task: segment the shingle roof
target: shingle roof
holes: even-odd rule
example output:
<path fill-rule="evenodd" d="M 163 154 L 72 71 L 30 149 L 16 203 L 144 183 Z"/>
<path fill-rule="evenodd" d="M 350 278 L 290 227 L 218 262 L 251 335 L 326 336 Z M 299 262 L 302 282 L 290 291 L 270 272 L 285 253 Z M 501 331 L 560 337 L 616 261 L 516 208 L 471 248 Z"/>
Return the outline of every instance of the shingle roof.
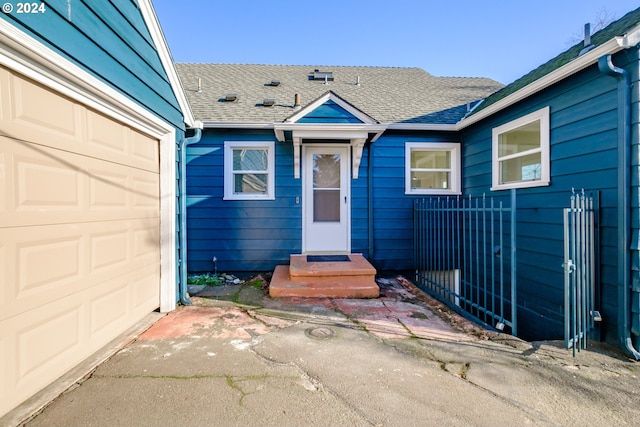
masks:
<path fill-rule="evenodd" d="M 176 67 L 196 119 L 203 121 L 243 123 L 264 123 L 281 122 L 293 113 L 295 94 L 300 94 L 302 107 L 330 90 L 381 123 L 407 123 L 454 124 L 467 112 L 466 104 L 486 97 L 503 86 L 499 83 L 489 78 L 436 77 L 418 68 L 331 66 L 311 66 L 177 63 Z M 325 85 L 323 81 L 312 80 L 309 75 L 315 70 L 332 72 L 334 80 Z M 270 108 L 262 105 L 264 98 L 276 98 L 276 104 Z M 223 98 L 230 93 L 238 94 L 238 100 L 226 103 Z M 281 83 L 277 86 L 271 85 L 272 80 L 277 80 Z M 201 91 L 198 92 L 199 79 Z"/>
<path fill-rule="evenodd" d="M 543 64 L 487 98 L 472 114 L 475 114 L 493 104 L 510 95 L 561 67 L 578 58 L 581 51 L 585 46 L 582 41 L 549 61 Z M 623 35 L 628 31 L 640 23 L 640 8 L 628 13 L 620 19 L 612 23 L 603 29 L 592 35 L 591 40 L 591 45 L 596 47 L 614 38 L 614 37 Z"/>

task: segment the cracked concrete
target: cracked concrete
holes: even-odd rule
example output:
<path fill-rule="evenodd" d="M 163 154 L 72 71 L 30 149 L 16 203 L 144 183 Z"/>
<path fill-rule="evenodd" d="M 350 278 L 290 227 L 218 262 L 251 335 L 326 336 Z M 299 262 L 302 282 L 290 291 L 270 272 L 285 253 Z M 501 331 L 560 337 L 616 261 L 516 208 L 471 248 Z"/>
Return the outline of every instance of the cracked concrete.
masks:
<path fill-rule="evenodd" d="M 595 345 L 575 357 L 555 343 L 527 343 L 509 336 L 485 330 L 452 313 L 400 279 L 382 282 L 383 297 L 375 300 L 338 300 L 270 299 L 258 288 L 245 286 L 220 292 L 216 299 L 193 297 L 194 306 L 182 307 L 157 321 L 153 326 L 94 370 L 92 375 L 70 391 L 61 395 L 25 426 L 113 425 L 186 426 L 328 426 L 499 425 L 633 425 L 640 416 L 639 365 L 604 345 Z M 311 328 L 322 328 L 318 335 L 308 334 Z"/>

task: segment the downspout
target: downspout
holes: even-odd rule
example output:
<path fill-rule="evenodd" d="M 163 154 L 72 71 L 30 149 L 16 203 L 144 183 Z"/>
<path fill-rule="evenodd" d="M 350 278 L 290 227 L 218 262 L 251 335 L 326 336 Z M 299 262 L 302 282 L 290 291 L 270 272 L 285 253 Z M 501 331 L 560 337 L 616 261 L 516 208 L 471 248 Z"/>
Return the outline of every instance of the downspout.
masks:
<path fill-rule="evenodd" d="M 611 55 L 606 55 L 599 58 L 598 65 L 600 72 L 608 76 L 618 79 L 618 203 L 617 207 L 618 215 L 618 223 L 622 229 L 618 233 L 621 238 L 621 244 L 618 244 L 618 336 L 622 345 L 629 354 L 637 360 L 640 360 L 640 352 L 634 348 L 631 336 L 630 316 L 631 312 L 631 264 L 630 259 L 631 241 L 630 237 L 631 223 L 631 157 L 631 86 L 629 73 L 625 69 L 614 66 Z"/>
<path fill-rule="evenodd" d="M 200 141 L 202 133 L 202 123 L 196 122 L 197 127 L 192 129 L 195 131 L 193 136 L 183 139 L 179 147 L 180 151 L 180 223 L 179 227 L 180 241 L 179 261 L 180 265 L 179 298 L 180 303 L 186 305 L 191 305 L 191 301 L 187 295 L 188 286 L 187 285 L 187 230 L 186 211 L 187 207 L 186 198 L 186 146 Z"/>
<path fill-rule="evenodd" d="M 368 251 L 369 261 L 374 262 L 374 253 L 373 228 L 374 224 L 373 211 L 373 175 L 372 152 L 372 145 L 373 144 L 369 143 L 367 154 L 367 164 L 368 170 L 367 175 L 368 207 L 367 205 L 368 213 L 367 215 L 368 219 Z"/>

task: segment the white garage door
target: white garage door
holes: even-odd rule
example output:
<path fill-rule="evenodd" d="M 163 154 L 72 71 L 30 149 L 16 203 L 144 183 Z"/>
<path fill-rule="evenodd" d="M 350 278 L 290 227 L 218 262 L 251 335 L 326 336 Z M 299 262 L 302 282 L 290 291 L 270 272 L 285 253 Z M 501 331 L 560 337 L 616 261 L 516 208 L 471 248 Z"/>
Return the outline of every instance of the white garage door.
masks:
<path fill-rule="evenodd" d="M 159 148 L 158 142 L 60 95 L 5 68 L 0 67 L 0 417 L 97 350 L 159 306 L 160 281 Z"/>

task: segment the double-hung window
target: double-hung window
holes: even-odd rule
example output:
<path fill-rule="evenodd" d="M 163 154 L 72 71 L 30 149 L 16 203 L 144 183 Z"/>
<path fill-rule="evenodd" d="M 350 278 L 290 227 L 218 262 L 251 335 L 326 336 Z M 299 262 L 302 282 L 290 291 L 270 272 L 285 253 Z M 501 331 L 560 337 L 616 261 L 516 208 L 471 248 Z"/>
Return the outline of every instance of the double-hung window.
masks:
<path fill-rule="evenodd" d="M 522 188 L 549 185 L 550 179 L 549 144 L 549 106 L 493 129 L 492 140 L 492 189 Z"/>
<path fill-rule="evenodd" d="M 412 142 L 405 144 L 405 194 L 420 195 L 460 194 L 460 143 L 434 143 Z"/>
<path fill-rule="evenodd" d="M 275 198 L 274 184 L 275 180 L 275 148 L 273 142 L 253 142 L 227 141 L 224 145 L 224 200 L 271 200 Z"/>

